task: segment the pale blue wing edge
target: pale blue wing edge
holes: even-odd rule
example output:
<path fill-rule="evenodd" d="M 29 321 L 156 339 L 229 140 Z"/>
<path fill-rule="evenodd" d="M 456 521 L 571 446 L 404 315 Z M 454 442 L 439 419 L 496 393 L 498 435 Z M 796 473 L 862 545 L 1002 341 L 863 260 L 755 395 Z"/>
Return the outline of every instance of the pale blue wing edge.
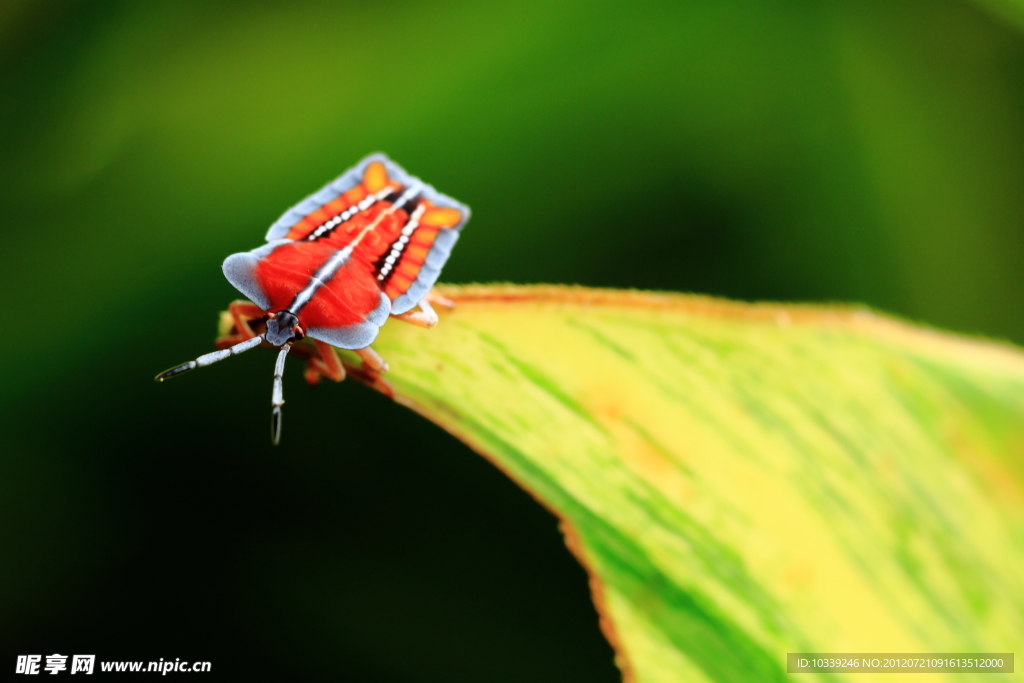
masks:
<path fill-rule="evenodd" d="M 423 265 L 416 279 L 406 292 L 396 298 L 392 303 L 392 313 L 397 314 L 405 313 L 415 307 L 436 283 L 442 268 L 446 262 L 454 245 L 459 237 L 459 231 L 468 219 L 468 206 L 466 212 L 466 218 L 456 228 L 444 229 L 439 231 Z"/>
<path fill-rule="evenodd" d="M 342 175 L 285 212 L 269 229 L 266 238 L 267 242 L 285 238 L 292 227 L 302 220 L 305 216 L 332 201 L 361 182 L 367 166 L 378 161 L 384 164 L 389 177 L 406 187 L 416 184 L 422 186 L 422 194 L 434 204 L 441 207 L 458 209 L 463 215 L 462 223 L 450 230 L 459 230 L 471 216 L 469 208 L 456 200 L 435 190 L 431 185 L 422 182 L 419 178 L 410 175 L 400 166 L 383 153 L 374 153 L 366 157 L 353 167 L 345 171 Z"/>
<path fill-rule="evenodd" d="M 264 258 L 280 246 L 291 242 L 287 240 L 276 240 L 252 251 L 233 254 L 226 258 L 222 266 L 223 274 L 230 283 L 251 301 L 264 310 L 269 310 L 270 306 L 269 298 L 259 285 L 256 277 L 255 270 L 259 261 Z"/>
<path fill-rule="evenodd" d="M 364 322 L 349 326 L 334 328 L 323 328 L 311 327 L 305 331 L 307 336 L 341 349 L 361 349 L 370 345 L 376 338 L 380 328 L 387 320 L 391 312 L 391 301 L 381 292 L 379 306 L 368 315 Z"/>

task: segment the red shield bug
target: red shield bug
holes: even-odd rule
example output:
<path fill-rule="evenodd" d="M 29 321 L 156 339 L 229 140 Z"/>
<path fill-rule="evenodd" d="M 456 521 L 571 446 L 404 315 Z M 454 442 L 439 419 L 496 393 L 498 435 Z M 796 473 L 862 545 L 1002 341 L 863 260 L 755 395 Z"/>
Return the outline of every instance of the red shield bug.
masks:
<path fill-rule="evenodd" d="M 234 301 L 228 309 L 234 323 L 233 333 L 218 339 L 219 349 L 157 375 L 157 382 L 263 345 L 280 349 L 275 366 L 272 399 L 272 438 L 275 445 L 281 438 L 282 375 L 287 354 L 293 346 L 308 336 L 313 345 L 304 342 L 297 352 L 307 358 L 306 380 L 316 383 L 322 375 L 339 382 L 346 372 L 334 349 L 352 349 L 372 373 L 387 371 L 385 362 L 370 346 L 389 316 L 424 327 L 434 327 L 438 318 L 431 304 L 452 305 L 431 290 L 470 214 L 469 208 L 410 175 L 383 154 L 373 154 L 289 210 L 269 228 L 264 245 L 252 251 L 233 254 L 224 261 L 223 274 L 249 301 Z"/>

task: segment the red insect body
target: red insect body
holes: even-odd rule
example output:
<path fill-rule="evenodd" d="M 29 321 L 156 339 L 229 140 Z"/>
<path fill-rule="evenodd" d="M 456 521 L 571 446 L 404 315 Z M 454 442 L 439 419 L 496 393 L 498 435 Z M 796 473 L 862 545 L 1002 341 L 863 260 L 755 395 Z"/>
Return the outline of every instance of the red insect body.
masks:
<path fill-rule="evenodd" d="M 317 327 L 333 328 L 353 325 L 363 321 L 379 304 L 380 290 L 377 286 L 369 263 L 357 253 L 348 264 L 335 274 L 298 313 L 299 319 L 304 328 Z M 269 299 L 271 311 L 285 310 L 315 273 L 338 249 L 329 246 L 307 242 L 299 242 L 279 247 L 256 265 L 257 282 Z"/>
<path fill-rule="evenodd" d="M 372 373 L 386 370 L 386 364 L 368 347 L 389 315 L 427 327 L 437 322 L 430 304 L 431 290 L 469 214 L 468 208 L 407 173 L 383 155 L 373 155 L 287 212 L 269 229 L 266 246 L 230 256 L 223 265 L 226 278 L 254 303 L 232 304 L 236 330 L 219 342 L 235 344 L 158 375 L 159 380 L 220 360 L 264 342 L 281 348 L 275 376 L 274 407 L 275 443 L 280 432 L 281 375 L 290 345 L 306 336 L 316 340 L 316 355 L 305 344 L 302 353 L 311 359 L 307 378 L 317 379 L 321 373 L 339 381 L 345 373 L 330 346 L 355 350 Z M 263 313 L 266 329 L 256 332 L 254 311 Z"/>

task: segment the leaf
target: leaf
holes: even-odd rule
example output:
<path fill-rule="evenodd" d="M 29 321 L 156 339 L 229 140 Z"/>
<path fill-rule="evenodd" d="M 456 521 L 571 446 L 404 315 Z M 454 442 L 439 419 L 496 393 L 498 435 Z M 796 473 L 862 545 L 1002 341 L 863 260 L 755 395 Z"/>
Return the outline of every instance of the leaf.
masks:
<path fill-rule="evenodd" d="M 732 303 L 703 297 L 551 287 L 473 287 L 443 289 L 459 304 L 432 331 L 389 323 L 375 345 L 392 367 L 385 379 L 395 398 L 460 438 L 505 472 L 560 518 L 568 545 L 587 569 L 604 632 L 614 646 L 626 681 L 785 681 L 787 652 L 1010 652 L 1021 649 L 1024 622 L 1024 355 L 1010 347 L 949 336 L 860 310 Z M 806 674 L 801 680 L 845 680 L 841 674 Z"/>

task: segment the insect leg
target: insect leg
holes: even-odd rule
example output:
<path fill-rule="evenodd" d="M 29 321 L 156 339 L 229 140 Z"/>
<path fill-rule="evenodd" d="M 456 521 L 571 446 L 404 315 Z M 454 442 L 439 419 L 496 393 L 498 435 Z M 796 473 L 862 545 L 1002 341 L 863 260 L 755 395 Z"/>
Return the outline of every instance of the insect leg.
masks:
<path fill-rule="evenodd" d="M 449 310 L 456 308 L 456 302 L 453 300 L 443 296 L 438 292 L 436 288 L 431 288 L 423 299 L 430 304 Z"/>
<path fill-rule="evenodd" d="M 264 337 L 261 335 L 224 349 L 205 354 L 192 361 L 176 366 L 157 375 L 155 380 L 161 382 L 168 378 L 181 374 L 199 367 L 203 367 L 256 347 L 262 343 Z"/>
<path fill-rule="evenodd" d="M 250 324 L 252 321 L 261 320 L 266 313 L 255 304 L 244 300 L 235 300 L 229 304 L 228 311 L 234 322 L 234 333 L 219 337 L 216 341 L 219 348 L 224 348 L 253 337 L 257 336 Z"/>
<path fill-rule="evenodd" d="M 377 373 L 383 373 L 388 371 L 389 367 L 386 361 L 371 347 L 364 347 L 366 348 L 354 350 L 354 353 L 358 355 L 363 362 L 364 366 Z"/>
<path fill-rule="evenodd" d="M 343 381 L 347 375 L 334 347 L 318 340 L 313 340 L 319 353 L 319 358 L 313 355 L 307 362 L 307 368 L 304 376 L 309 384 L 317 384 L 321 375 L 337 382 Z"/>
<path fill-rule="evenodd" d="M 390 316 L 417 326 L 430 329 L 438 324 L 438 316 L 430 304 L 425 298 L 418 303 L 419 311 L 410 311 L 400 314 Z"/>
<path fill-rule="evenodd" d="M 235 322 L 238 332 L 248 337 L 256 336 L 249 323 L 253 320 L 259 320 L 265 315 L 265 311 L 255 304 L 244 300 L 236 300 L 229 304 L 228 310 Z"/>
<path fill-rule="evenodd" d="M 286 357 L 291 347 L 291 344 L 283 344 L 277 358 L 275 366 L 272 396 L 272 441 L 275 446 L 279 443 L 281 434 L 282 418 L 282 414 L 281 407 L 284 403 L 283 394 L 283 373 Z"/>

